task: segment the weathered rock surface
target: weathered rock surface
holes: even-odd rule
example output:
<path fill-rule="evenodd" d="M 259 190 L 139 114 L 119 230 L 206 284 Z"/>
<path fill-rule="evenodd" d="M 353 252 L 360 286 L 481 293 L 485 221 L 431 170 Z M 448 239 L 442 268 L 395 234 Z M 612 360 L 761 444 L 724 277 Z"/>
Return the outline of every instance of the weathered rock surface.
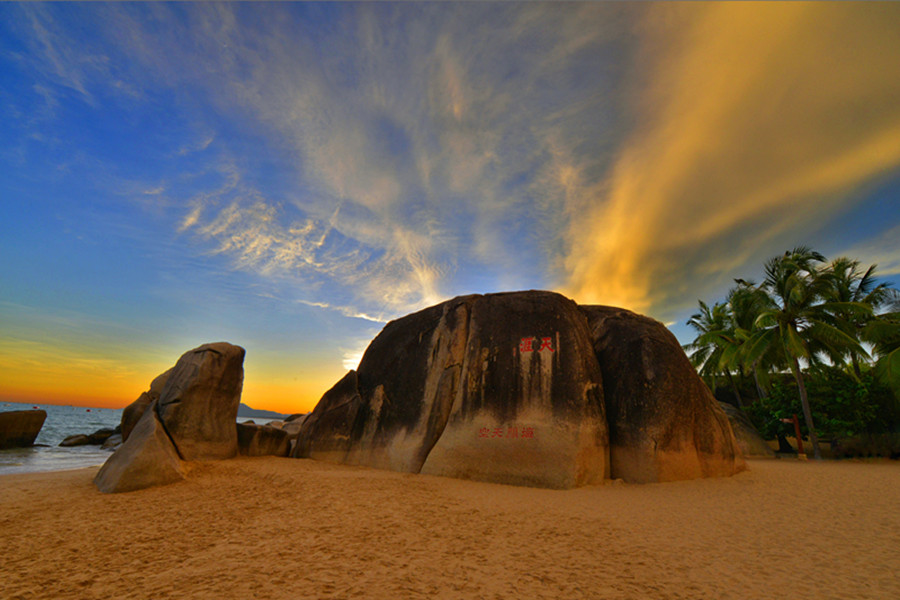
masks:
<path fill-rule="evenodd" d="M 43 410 L 21 410 L 0 412 L 0 449 L 23 447 L 29 447 L 33 445 L 46 419 L 47 413 Z"/>
<path fill-rule="evenodd" d="M 237 430 L 239 453 L 243 456 L 264 456 L 268 455 L 281 456 L 287 456 L 290 445 L 288 433 L 281 429 L 267 425 L 243 424 L 237 424 Z"/>
<path fill-rule="evenodd" d="M 151 382 L 149 390 L 141 394 L 139 398 L 125 408 L 122 415 L 121 422 L 121 428 L 123 440 L 127 440 L 130 433 L 148 407 L 154 402 L 158 400 L 173 369 L 170 369 L 158 376 Z"/>
<path fill-rule="evenodd" d="M 694 369 L 673 334 L 657 321 L 620 308 L 597 306 L 581 306 L 589 323 L 595 351 L 603 376 L 604 392 L 610 437 L 611 477 L 629 482 L 639 483 L 668 481 L 706 477 L 729 476 L 746 468 L 735 440 L 728 419 Z"/>
<path fill-rule="evenodd" d="M 172 439 L 181 457 L 185 460 L 215 460 L 233 457 L 238 454 L 236 423 L 237 414 L 242 389 L 244 348 L 223 342 L 200 346 L 182 355 L 167 379 L 157 404 L 159 418 Z"/>
<path fill-rule="evenodd" d="M 764 457 L 775 458 L 775 452 L 762 437 L 745 412 L 726 402 L 719 402 L 719 406 L 728 417 L 740 451 L 746 457 Z"/>
<path fill-rule="evenodd" d="M 357 371 L 352 371 L 328 391 L 304 423 L 293 455 L 409 472 L 419 472 L 512 484 L 564 488 L 598 482 L 608 475 L 607 428 L 604 414 L 602 380 L 585 319 L 574 302 L 548 291 L 460 297 L 389 323 L 368 348 Z"/>
<path fill-rule="evenodd" d="M 157 414 L 155 402 L 143 415 L 127 440 L 107 460 L 95 477 L 94 483 L 101 492 L 108 493 L 128 492 L 155 486 L 170 484 L 184 479 L 184 470 L 176 450 Z"/>

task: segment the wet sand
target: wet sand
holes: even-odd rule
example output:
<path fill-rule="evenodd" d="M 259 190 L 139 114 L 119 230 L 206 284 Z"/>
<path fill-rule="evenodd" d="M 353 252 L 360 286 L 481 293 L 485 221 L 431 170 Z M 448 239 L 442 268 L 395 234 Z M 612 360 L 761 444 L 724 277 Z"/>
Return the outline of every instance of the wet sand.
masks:
<path fill-rule="evenodd" d="M 731 478 L 644 485 L 611 484 L 566 491 L 513 487 L 280 458 L 244 459 L 192 465 L 188 482 L 120 495 L 101 495 L 90 482 L 97 469 L 0 477 L 0 599 L 79 598 L 215 599 L 380 598 L 801 598 L 900 599 L 900 463 L 749 461 L 750 470 Z"/>

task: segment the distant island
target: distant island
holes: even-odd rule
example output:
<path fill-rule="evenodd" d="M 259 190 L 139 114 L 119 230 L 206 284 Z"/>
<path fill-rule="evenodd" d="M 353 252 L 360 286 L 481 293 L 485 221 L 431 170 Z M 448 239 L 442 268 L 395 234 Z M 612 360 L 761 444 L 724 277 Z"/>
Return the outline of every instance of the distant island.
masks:
<path fill-rule="evenodd" d="M 255 409 L 243 403 L 240 402 L 237 416 L 241 418 L 256 418 L 279 419 L 283 419 L 290 415 L 283 414 L 272 411 L 257 409 Z"/>

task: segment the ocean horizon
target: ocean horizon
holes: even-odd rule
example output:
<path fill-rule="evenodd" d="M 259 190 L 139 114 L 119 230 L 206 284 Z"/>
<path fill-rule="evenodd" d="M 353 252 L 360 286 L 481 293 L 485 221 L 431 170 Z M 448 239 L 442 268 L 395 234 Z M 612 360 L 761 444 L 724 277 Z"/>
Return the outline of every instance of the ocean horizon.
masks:
<path fill-rule="evenodd" d="M 33 447 L 0 450 L 0 475 L 22 473 L 70 470 L 98 466 L 104 463 L 114 450 L 92 445 L 60 448 L 59 443 L 69 436 L 79 434 L 89 434 L 104 428 L 114 429 L 120 424 L 123 409 L 12 402 L 0 402 L 0 412 L 37 409 L 46 410 L 47 417 Z M 249 417 L 239 417 L 238 421 L 252 420 L 260 425 L 274 420 L 269 418 Z"/>

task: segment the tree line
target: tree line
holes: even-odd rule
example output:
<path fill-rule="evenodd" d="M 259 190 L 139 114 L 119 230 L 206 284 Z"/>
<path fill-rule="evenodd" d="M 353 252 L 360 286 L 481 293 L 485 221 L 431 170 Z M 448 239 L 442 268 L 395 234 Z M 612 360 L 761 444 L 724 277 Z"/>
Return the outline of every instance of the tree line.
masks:
<path fill-rule="evenodd" d="M 822 254 L 802 245 L 766 261 L 762 283 L 737 278 L 724 301 L 710 305 L 699 300 L 699 310 L 687 322 L 698 333 L 695 339 L 684 347 L 696 369 L 715 393 L 720 384 L 733 390 L 737 406 L 746 409 L 770 435 L 778 430 L 778 423 L 797 400 L 815 457 L 821 458 L 816 418 L 832 437 L 882 430 L 895 434 L 900 426 L 900 293 L 887 282 L 881 282 L 875 277 L 876 264 L 864 269 L 858 261 L 843 256 L 828 262 Z M 754 391 L 752 405 L 743 407 L 741 389 L 746 389 L 749 380 Z M 811 406 L 810 390 L 815 392 Z"/>

